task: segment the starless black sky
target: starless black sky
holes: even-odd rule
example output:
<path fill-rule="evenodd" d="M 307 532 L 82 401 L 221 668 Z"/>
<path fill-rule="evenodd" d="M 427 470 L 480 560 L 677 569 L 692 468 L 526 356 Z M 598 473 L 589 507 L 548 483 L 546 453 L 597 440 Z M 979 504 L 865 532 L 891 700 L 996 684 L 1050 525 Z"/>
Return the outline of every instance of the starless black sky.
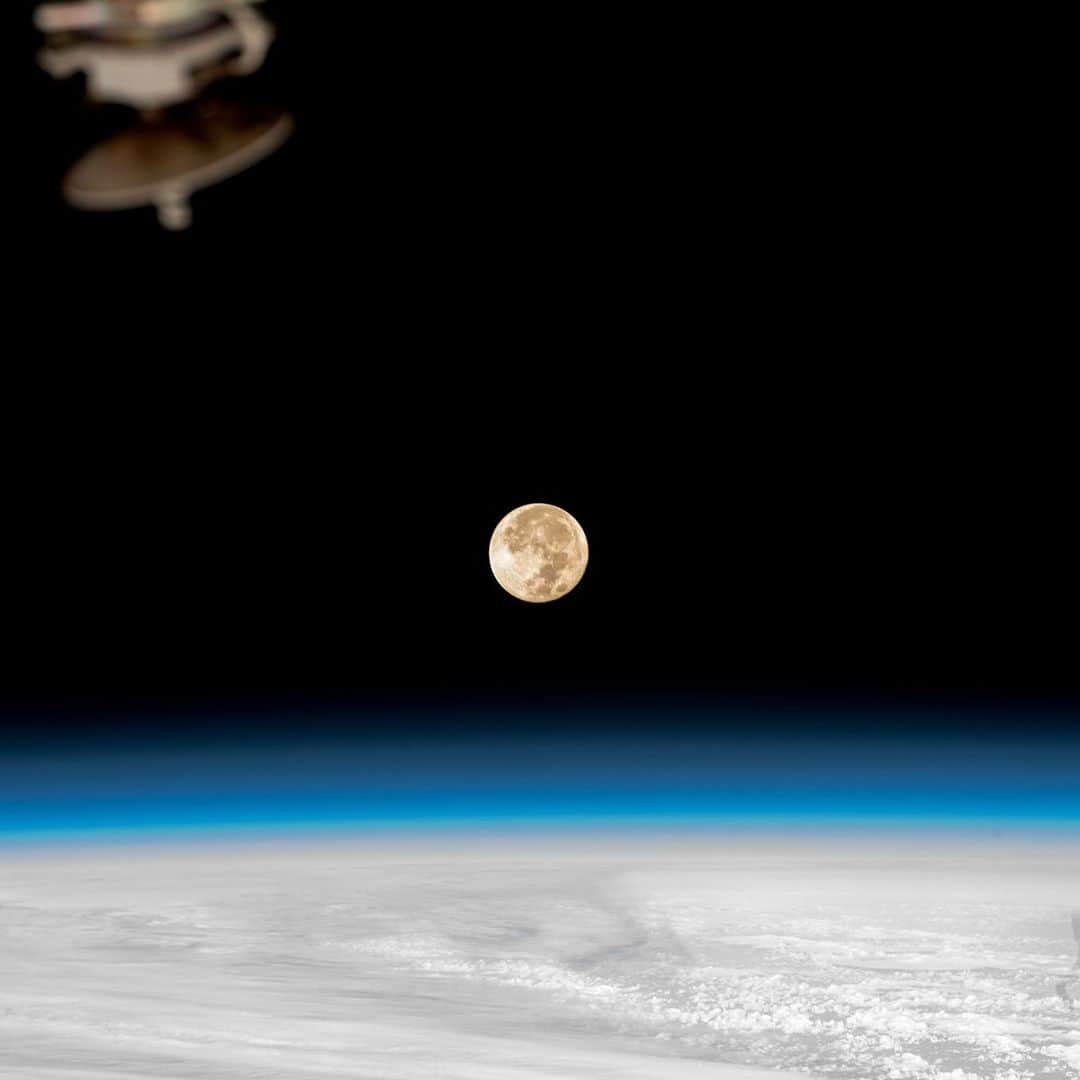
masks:
<path fill-rule="evenodd" d="M 35 695 L 182 695 L 502 690 L 517 692 L 751 690 L 1061 692 L 1075 689 L 1070 633 L 1077 591 L 1059 470 L 1033 476 L 1037 455 L 1004 452 L 993 443 L 1008 414 L 980 426 L 949 412 L 932 422 L 919 392 L 904 408 L 865 401 L 830 409 L 825 392 L 726 388 L 703 375 L 680 386 L 706 403 L 691 413 L 648 393 L 560 407 L 527 408 L 496 398 L 475 409 L 416 403 L 403 387 L 373 389 L 388 417 L 355 401 L 356 384 L 324 384 L 266 407 L 233 395 L 218 412 L 203 400 L 222 384 L 193 378 L 163 405 L 145 402 L 138 422 L 109 411 L 98 426 L 64 417 L 37 446 L 24 446 L 24 498 L 8 521 L 19 557 L 10 562 L 6 626 L 9 685 Z M 514 505 L 533 500 L 562 504 L 580 518 L 592 544 L 588 574 L 576 592 L 552 605 L 526 606 L 501 593 L 486 564 L 487 540 L 497 519 Z"/>
<path fill-rule="evenodd" d="M 810 60 L 781 80 L 757 45 L 718 72 L 690 45 L 598 49 L 596 33 L 511 32 L 496 51 L 464 28 L 352 27 L 329 38 L 308 6 L 280 11 L 281 44 L 258 90 L 291 104 L 299 133 L 280 157 L 198 201 L 191 235 L 162 236 L 145 216 L 78 215 L 59 204 L 54 177 L 84 139 L 121 118 L 78 111 L 78 95 L 27 69 L 25 234 L 48 276 L 47 302 L 31 312 L 38 347 L 76 364 L 61 371 L 27 360 L 8 404 L 3 698 L 8 715 L 237 702 L 697 695 L 849 696 L 888 700 L 1074 701 L 1077 581 L 1070 497 L 1071 418 L 1056 388 L 1024 377 L 1022 355 L 1039 347 L 1039 327 L 1025 322 L 1022 291 L 1003 288 L 979 211 L 984 197 L 960 140 L 921 120 L 934 112 L 911 96 L 847 94 L 844 79 Z M 587 529 L 593 558 L 580 588 L 552 606 L 524 606 L 500 592 L 485 563 L 489 532 L 505 511 L 528 500 L 563 504 Z"/>

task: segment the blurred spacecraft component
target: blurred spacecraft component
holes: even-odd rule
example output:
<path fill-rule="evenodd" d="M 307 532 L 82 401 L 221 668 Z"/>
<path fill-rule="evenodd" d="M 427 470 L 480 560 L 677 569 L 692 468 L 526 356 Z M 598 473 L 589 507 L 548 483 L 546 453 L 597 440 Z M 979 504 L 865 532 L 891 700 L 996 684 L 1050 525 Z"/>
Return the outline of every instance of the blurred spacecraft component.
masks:
<path fill-rule="evenodd" d="M 282 146 L 292 132 L 292 120 L 284 111 L 225 104 L 206 96 L 209 87 L 224 78 L 249 76 L 261 68 L 274 38 L 273 25 L 253 8 L 257 0 L 71 0 L 41 4 L 35 14 L 37 26 L 46 34 L 46 45 L 39 54 L 40 65 L 57 79 L 84 72 L 91 101 L 129 106 L 139 112 L 132 126 L 93 148 L 68 172 L 63 194 L 73 206 L 99 211 L 156 205 L 160 223 L 171 230 L 186 228 L 191 222 L 189 195 L 246 170 Z M 193 108 L 176 109 L 189 102 Z"/>
<path fill-rule="evenodd" d="M 293 126 L 288 114 L 251 115 L 248 110 L 216 104 L 198 119 L 166 120 L 141 124 L 118 134 L 93 148 L 72 168 L 65 181 L 65 194 L 71 205 L 90 210 L 119 210 L 151 205 L 157 208 L 160 224 L 171 230 L 183 229 L 191 225 L 190 195 L 238 174 L 274 152 L 290 136 Z"/>
<path fill-rule="evenodd" d="M 142 0 L 89 0 L 85 2 L 54 2 L 42 4 L 35 13 L 35 21 L 39 29 L 47 33 L 68 30 L 95 30 L 147 28 L 173 28 L 190 19 L 205 19 L 207 15 L 224 9 L 238 7 L 258 0 Z"/>
<path fill-rule="evenodd" d="M 84 70 L 89 94 L 96 100 L 130 105 L 142 109 L 159 108 L 192 99 L 207 82 L 226 75 L 247 75 L 260 68 L 273 39 L 273 28 L 251 8 L 241 5 L 217 9 L 223 17 L 223 24 L 189 23 L 190 12 L 176 10 L 181 22 L 152 24 L 168 36 L 135 42 L 87 39 L 45 48 L 38 57 L 41 64 L 55 78 L 65 78 Z M 113 29 L 127 24 L 114 22 Z M 181 26 L 184 32 L 174 36 Z"/>

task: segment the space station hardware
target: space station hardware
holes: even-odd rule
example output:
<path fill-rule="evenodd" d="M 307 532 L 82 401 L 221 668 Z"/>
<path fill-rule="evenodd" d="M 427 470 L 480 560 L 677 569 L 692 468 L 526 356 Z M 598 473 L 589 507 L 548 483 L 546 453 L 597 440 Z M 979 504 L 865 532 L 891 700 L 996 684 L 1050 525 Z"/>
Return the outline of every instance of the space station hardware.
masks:
<path fill-rule="evenodd" d="M 115 210 L 154 205 L 162 226 L 176 231 L 191 225 L 190 195 L 249 169 L 279 148 L 292 133 L 292 118 L 281 109 L 216 97 L 212 88 L 224 79 L 248 76 L 261 69 L 275 35 L 272 24 L 255 8 L 259 0 L 58 0 L 38 5 L 34 21 L 46 39 L 37 59 L 46 71 L 59 80 L 83 72 L 90 101 L 131 107 L 135 117 L 128 127 L 89 150 L 68 172 L 62 188 L 69 204 L 86 210 Z"/>

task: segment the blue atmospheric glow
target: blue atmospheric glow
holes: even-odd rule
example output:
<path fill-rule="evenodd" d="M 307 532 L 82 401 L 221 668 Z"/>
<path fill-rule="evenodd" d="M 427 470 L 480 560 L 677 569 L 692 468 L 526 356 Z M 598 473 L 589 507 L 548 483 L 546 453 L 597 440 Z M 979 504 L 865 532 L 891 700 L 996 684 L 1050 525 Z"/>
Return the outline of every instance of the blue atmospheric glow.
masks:
<path fill-rule="evenodd" d="M 1048 740 L 829 736 L 668 737 L 639 735 L 571 738 L 487 735 L 445 739 L 376 738 L 262 746 L 173 747 L 120 752 L 79 750 L 10 754 L 0 759 L 0 835 L 9 837 L 265 828 L 442 826 L 456 823 L 560 826 L 591 822 L 710 824 L 755 828 L 769 823 L 792 827 L 817 824 L 966 822 L 1080 825 L 1080 743 Z"/>

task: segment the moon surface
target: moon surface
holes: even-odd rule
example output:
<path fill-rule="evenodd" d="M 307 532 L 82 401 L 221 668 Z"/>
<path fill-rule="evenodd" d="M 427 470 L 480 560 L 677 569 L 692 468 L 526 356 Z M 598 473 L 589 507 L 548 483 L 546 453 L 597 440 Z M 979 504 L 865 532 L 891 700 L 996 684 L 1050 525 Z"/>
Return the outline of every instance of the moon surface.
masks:
<path fill-rule="evenodd" d="M 574 517 L 559 507 L 544 503 L 530 503 L 512 510 L 496 526 L 489 545 L 489 561 L 495 578 L 506 591 L 523 601 L 539 603 L 555 600 L 571 591 L 581 580 L 588 561 L 588 545 L 583 529 Z"/>

